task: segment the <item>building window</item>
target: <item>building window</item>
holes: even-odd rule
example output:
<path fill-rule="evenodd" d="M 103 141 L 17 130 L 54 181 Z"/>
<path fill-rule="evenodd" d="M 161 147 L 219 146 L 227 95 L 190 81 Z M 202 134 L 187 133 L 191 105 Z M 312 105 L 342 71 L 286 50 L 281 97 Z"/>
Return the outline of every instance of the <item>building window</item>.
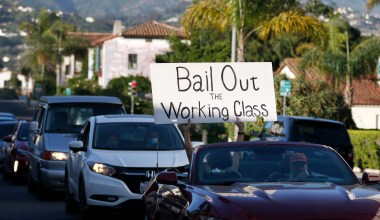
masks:
<path fill-rule="evenodd" d="M 137 54 L 129 54 L 128 59 L 128 69 L 137 69 Z"/>

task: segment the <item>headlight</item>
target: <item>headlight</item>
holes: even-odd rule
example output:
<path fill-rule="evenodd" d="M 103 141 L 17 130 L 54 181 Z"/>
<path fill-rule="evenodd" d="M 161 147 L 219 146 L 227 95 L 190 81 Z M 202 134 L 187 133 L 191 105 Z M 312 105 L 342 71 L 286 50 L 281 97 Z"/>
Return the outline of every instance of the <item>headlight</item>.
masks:
<path fill-rule="evenodd" d="M 44 157 L 42 157 L 46 160 L 52 160 L 63 161 L 67 160 L 67 154 L 63 152 L 54 152 L 46 151 L 42 154 L 44 154 Z"/>
<path fill-rule="evenodd" d="M 94 162 L 87 162 L 88 165 L 91 171 L 96 172 L 96 173 L 108 176 L 111 176 L 115 174 L 116 172 L 116 171 L 112 166 L 105 164 Z"/>

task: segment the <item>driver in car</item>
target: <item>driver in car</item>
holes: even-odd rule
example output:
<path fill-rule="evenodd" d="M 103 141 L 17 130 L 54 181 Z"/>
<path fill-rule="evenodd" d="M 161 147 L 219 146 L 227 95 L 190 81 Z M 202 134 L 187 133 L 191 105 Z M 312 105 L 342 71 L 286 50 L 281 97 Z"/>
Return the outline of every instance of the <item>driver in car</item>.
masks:
<path fill-rule="evenodd" d="M 290 164 L 290 168 L 289 179 L 290 181 L 304 179 L 310 176 L 309 170 L 308 169 L 307 158 L 305 154 L 303 153 L 293 153 L 290 158 L 289 162 Z"/>

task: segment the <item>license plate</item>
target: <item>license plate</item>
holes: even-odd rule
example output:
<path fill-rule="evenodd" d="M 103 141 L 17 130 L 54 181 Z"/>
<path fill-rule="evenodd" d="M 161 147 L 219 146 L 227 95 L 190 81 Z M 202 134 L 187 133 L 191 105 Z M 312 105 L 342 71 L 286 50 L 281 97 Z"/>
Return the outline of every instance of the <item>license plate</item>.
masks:
<path fill-rule="evenodd" d="M 145 190 L 148 184 L 148 182 L 140 182 L 140 193 L 143 193 Z"/>

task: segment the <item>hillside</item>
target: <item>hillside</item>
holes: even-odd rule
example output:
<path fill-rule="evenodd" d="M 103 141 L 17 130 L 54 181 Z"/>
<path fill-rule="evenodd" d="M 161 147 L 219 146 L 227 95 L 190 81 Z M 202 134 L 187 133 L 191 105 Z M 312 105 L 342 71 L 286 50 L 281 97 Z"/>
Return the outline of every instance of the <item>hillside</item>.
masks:
<path fill-rule="evenodd" d="M 59 1 L 53 0 L 20 0 L 20 4 L 37 9 L 44 8 L 48 8 L 55 11 L 62 11 L 65 13 L 74 13 L 80 17 L 92 17 L 96 20 L 113 20 L 117 19 L 122 20 L 124 24 L 129 25 L 137 24 L 147 20 L 166 20 L 172 17 L 178 17 L 192 1 L 190 0 L 137 0 L 70 0 Z"/>

